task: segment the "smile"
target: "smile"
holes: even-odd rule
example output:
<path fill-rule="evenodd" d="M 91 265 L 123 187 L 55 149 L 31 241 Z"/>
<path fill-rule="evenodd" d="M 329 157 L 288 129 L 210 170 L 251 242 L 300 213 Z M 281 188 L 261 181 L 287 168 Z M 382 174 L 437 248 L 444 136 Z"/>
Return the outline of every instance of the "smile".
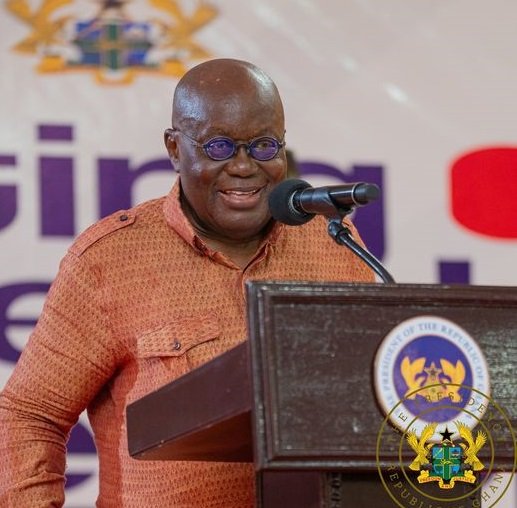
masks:
<path fill-rule="evenodd" d="M 264 187 L 252 187 L 254 188 L 244 189 L 240 188 L 220 190 L 219 193 L 226 205 L 233 208 L 238 208 L 242 209 L 247 208 L 251 208 L 257 205 L 261 198 L 261 192 Z"/>
<path fill-rule="evenodd" d="M 244 196 L 248 196 L 253 195 L 257 193 L 262 189 L 259 188 L 254 188 L 256 189 L 244 190 L 227 190 L 219 191 L 224 194 L 229 195 Z"/>

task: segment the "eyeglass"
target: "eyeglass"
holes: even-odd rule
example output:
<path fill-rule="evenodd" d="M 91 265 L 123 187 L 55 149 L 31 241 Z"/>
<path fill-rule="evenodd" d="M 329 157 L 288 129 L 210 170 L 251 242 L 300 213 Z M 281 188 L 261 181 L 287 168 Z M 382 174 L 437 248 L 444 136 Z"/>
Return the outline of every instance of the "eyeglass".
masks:
<path fill-rule="evenodd" d="M 212 138 L 203 144 L 199 142 L 179 129 L 172 129 L 181 133 L 190 140 L 192 141 L 195 146 L 202 148 L 207 156 L 211 159 L 217 161 L 221 161 L 229 159 L 235 155 L 240 147 L 244 146 L 248 155 L 254 159 L 260 161 L 267 161 L 276 157 L 280 149 L 285 145 L 285 141 L 279 141 L 273 137 L 267 136 L 259 137 L 252 140 L 248 143 L 237 143 L 232 139 L 224 136 Z"/>

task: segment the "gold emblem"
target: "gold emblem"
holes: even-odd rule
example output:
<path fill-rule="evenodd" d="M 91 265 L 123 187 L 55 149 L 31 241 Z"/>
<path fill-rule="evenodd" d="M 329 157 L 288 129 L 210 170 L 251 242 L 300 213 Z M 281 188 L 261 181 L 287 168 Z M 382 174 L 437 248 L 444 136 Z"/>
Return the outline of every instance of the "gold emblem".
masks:
<path fill-rule="evenodd" d="M 476 455 L 482 447 L 487 442 L 487 435 L 482 431 L 478 431 L 474 440 L 472 432 L 466 425 L 461 422 L 455 422 L 456 425 L 461 438 L 467 442 L 467 445 L 460 443 L 465 455 L 465 459 L 464 460 L 465 464 L 471 465 L 474 471 L 478 471 L 483 470 L 484 466 Z"/>
<path fill-rule="evenodd" d="M 96 15 L 87 19 L 79 19 L 69 15 L 59 15 L 58 9 L 71 4 L 73 0 L 43 0 L 38 7 L 32 9 L 27 0 L 7 0 L 5 6 L 8 11 L 31 28 L 30 34 L 14 45 L 13 50 L 20 53 L 36 55 L 42 57 L 36 69 L 41 73 L 51 73 L 75 71 L 92 72 L 100 84 L 130 84 L 137 75 L 143 73 L 179 77 L 184 74 L 190 61 L 208 58 L 212 55 L 194 40 L 194 34 L 215 18 L 218 10 L 204 2 L 199 2 L 195 10 L 188 14 L 181 8 L 178 0 L 147 0 L 149 5 L 163 12 L 163 16 L 147 20 L 134 20 L 129 17 L 125 8 L 126 0 L 102 0 Z"/>
<path fill-rule="evenodd" d="M 401 374 L 408 388 L 404 397 L 410 400 L 419 396 L 424 398 L 431 403 L 443 401 L 443 399 L 448 398 L 453 402 L 461 402 L 461 397 L 459 391 L 465 378 L 466 371 L 465 367 L 461 361 L 457 360 L 455 365 L 445 359 L 440 359 L 440 369 L 433 361 L 429 367 L 425 367 L 426 361 L 426 357 L 420 357 L 411 362 L 407 355 L 402 361 L 400 368 Z"/>
<path fill-rule="evenodd" d="M 426 442 L 431 439 L 435 432 L 437 426 L 436 422 L 425 426 L 419 438 L 416 433 L 411 431 L 407 435 L 407 440 L 409 444 L 417 454 L 417 456 L 409 467 L 415 471 L 419 471 L 425 465 L 430 463 L 428 459 L 430 453 L 430 449 L 434 444 L 432 443 L 426 445 Z"/>
<path fill-rule="evenodd" d="M 419 483 L 438 482 L 439 487 L 443 489 L 452 489 L 457 481 L 475 484 L 476 478 L 473 471 L 481 471 L 484 467 L 476 455 L 488 439 L 484 431 L 478 431 L 475 440 L 470 429 L 460 421 L 455 422 L 460 437 L 468 443 L 456 445 L 451 439 L 452 435 L 446 427 L 445 431 L 441 432 L 442 440 L 439 444 L 427 443 L 433 436 L 438 424 L 432 423 L 425 426 L 420 437 L 413 430 L 407 433 L 407 442 L 418 455 L 409 466 L 411 470 L 421 472 L 417 478 Z"/>
<path fill-rule="evenodd" d="M 6 5 L 6 9 L 30 27 L 31 33 L 21 41 L 16 44 L 13 49 L 19 52 L 31 54 L 36 54 L 39 48 L 45 49 L 56 45 L 63 44 L 66 42 L 62 35 L 65 25 L 71 18 L 71 16 L 61 16 L 52 21 L 51 17 L 57 9 L 70 4 L 73 0 L 43 0 L 39 8 L 32 9 L 26 0 L 7 0 Z"/>

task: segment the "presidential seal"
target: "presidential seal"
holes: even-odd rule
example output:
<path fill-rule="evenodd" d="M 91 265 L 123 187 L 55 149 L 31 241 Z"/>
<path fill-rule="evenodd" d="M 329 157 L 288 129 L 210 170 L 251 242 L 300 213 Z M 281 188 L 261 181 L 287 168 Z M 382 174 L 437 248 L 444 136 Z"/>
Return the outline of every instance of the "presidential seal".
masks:
<path fill-rule="evenodd" d="M 431 315 L 421 315 L 402 322 L 387 334 L 377 351 L 374 364 L 374 379 L 376 398 L 385 415 L 377 437 L 376 458 L 378 473 L 384 488 L 396 505 L 402 508 L 447 506 L 453 508 L 480 507 L 482 502 L 489 508 L 495 506 L 504 496 L 510 486 L 516 468 L 517 442 L 511 421 L 505 411 L 490 394 L 490 381 L 486 360 L 475 339 L 462 327 L 448 319 Z"/>
<path fill-rule="evenodd" d="M 405 432 L 410 424 L 413 432 L 419 435 L 433 423 L 440 430 L 445 427 L 454 428 L 456 421 L 470 429 L 475 427 L 488 407 L 487 399 L 490 394 L 490 383 L 486 360 L 474 339 L 462 328 L 453 322 L 440 317 L 426 315 L 412 318 L 399 324 L 386 336 L 377 352 L 374 367 L 374 380 L 376 395 L 380 406 L 395 426 Z M 438 430 L 427 438 L 432 443 L 442 442 Z"/>

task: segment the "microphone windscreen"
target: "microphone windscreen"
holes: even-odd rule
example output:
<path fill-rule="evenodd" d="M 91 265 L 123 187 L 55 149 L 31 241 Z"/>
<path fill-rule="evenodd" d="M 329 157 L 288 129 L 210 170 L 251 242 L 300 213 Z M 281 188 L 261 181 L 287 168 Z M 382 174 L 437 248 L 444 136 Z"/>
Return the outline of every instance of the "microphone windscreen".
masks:
<path fill-rule="evenodd" d="M 357 187 L 354 193 L 354 199 L 359 205 L 363 205 L 375 200 L 379 197 L 380 193 L 380 189 L 377 185 L 368 183 L 360 183 Z"/>
<path fill-rule="evenodd" d="M 309 183 L 300 179 L 286 179 L 277 185 L 270 194 L 269 199 L 269 210 L 274 219 L 288 225 L 301 225 L 306 223 L 312 219 L 315 214 L 310 214 L 296 209 L 293 204 L 293 197 L 295 193 L 312 187 Z"/>

